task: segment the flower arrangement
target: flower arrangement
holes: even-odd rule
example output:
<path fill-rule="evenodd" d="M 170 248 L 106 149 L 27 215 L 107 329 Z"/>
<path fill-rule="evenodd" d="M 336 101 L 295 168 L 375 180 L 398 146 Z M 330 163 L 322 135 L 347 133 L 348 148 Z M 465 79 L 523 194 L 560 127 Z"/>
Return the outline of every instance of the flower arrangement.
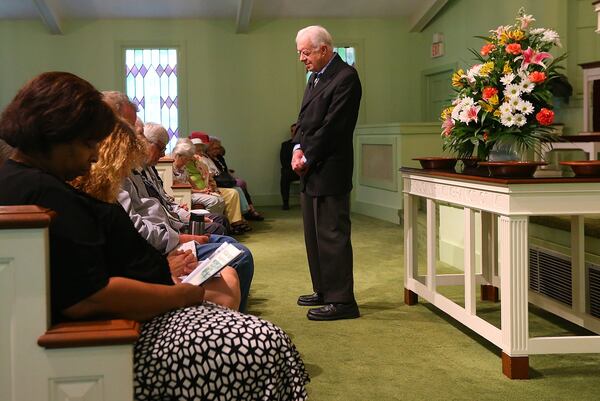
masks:
<path fill-rule="evenodd" d="M 552 107 L 552 81 L 565 76 L 556 71 L 562 68 L 559 64 L 567 54 L 555 58 L 548 52 L 555 46 L 561 47 L 559 36 L 554 30 L 541 28 L 529 29 L 535 20 L 532 15 L 525 15 L 524 8 L 520 8 L 514 25 L 501 26 L 491 31 L 489 37 L 478 37 L 486 41 L 479 51 L 471 50 L 479 62 L 466 71 L 459 69 L 452 75 L 452 85 L 458 94 L 451 105 L 441 112 L 443 148 L 451 151 L 461 158 L 477 157 L 481 160 L 487 159 L 492 149 L 502 147 L 521 154 L 532 148 L 535 152 L 538 142 L 556 140 L 553 128 L 554 114 Z"/>

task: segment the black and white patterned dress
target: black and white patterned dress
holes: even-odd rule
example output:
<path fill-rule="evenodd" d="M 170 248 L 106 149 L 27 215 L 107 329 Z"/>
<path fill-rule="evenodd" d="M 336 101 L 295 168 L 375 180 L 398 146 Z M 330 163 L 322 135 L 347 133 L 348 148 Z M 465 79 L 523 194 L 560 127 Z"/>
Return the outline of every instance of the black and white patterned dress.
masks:
<path fill-rule="evenodd" d="M 135 347 L 134 382 L 135 399 L 139 401 L 155 400 L 307 400 L 305 385 L 310 380 L 297 350 L 287 335 L 278 327 L 255 316 L 244 314 L 206 302 L 201 306 L 179 309 L 156 317 L 143 325 L 141 336 Z"/>

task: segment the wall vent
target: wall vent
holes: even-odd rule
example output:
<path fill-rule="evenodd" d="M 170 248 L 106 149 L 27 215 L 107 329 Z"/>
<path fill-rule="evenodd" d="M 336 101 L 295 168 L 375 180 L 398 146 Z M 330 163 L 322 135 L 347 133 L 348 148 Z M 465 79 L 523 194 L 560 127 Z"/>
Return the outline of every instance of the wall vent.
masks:
<path fill-rule="evenodd" d="M 530 246 L 529 253 L 529 286 L 532 291 L 542 294 L 567 305 L 572 306 L 572 288 L 571 265 L 570 257 L 541 247 L 534 246 Z M 596 284 L 598 286 L 597 291 L 598 296 L 597 301 L 598 313 L 600 313 L 600 270 L 596 272 L 598 276 Z"/>
<path fill-rule="evenodd" d="M 587 264 L 588 270 L 588 281 L 589 285 L 588 289 L 589 299 L 589 314 L 595 317 L 600 318 L 600 266 L 591 264 Z"/>

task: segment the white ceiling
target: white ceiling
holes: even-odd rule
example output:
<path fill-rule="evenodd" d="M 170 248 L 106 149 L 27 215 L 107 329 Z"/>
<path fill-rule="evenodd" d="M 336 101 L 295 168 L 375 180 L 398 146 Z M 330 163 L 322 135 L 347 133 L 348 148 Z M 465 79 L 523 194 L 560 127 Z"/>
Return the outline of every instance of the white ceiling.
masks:
<path fill-rule="evenodd" d="M 271 18 L 309 18 L 313 17 L 326 18 L 407 18 L 410 22 L 411 30 L 421 30 L 449 0 L 0 0 L 0 19 L 40 19 L 52 34 L 62 34 L 62 21 L 66 19 L 147 18 L 190 18 L 197 19 L 218 18 L 231 19 L 236 22 L 236 32 L 246 32 L 249 28 L 252 20 Z"/>
<path fill-rule="evenodd" d="M 31 19 L 39 17 L 37 3 L 45 3 L 63 18 L 236 18 L 240 0 L 0 0 L 0 19 Z M 335 17 L 407 17 L 419 10 L 422 3 L 427 3 L 427 0 L 253 0 L 252 17 L 257 19 L 264 18 Z"/>

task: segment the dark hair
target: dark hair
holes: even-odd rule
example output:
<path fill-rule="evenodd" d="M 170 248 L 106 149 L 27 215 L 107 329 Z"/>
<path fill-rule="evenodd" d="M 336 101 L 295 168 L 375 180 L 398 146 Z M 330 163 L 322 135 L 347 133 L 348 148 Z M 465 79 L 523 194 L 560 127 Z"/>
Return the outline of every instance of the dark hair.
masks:
<path fill-rule="evenodd" d="M 88 82 L 73 74 L 65 72 L 46 72 L 34 78 L 22 87 L 0 116 L 0 138 L 23 152 L 38 151 L 45 152 L 56 144 L 69 142 L 75 139 L 92 140 L 102 140 L 111 133 L 116 121 L 113 110 L 102 98 L 102 94 Z"/>

